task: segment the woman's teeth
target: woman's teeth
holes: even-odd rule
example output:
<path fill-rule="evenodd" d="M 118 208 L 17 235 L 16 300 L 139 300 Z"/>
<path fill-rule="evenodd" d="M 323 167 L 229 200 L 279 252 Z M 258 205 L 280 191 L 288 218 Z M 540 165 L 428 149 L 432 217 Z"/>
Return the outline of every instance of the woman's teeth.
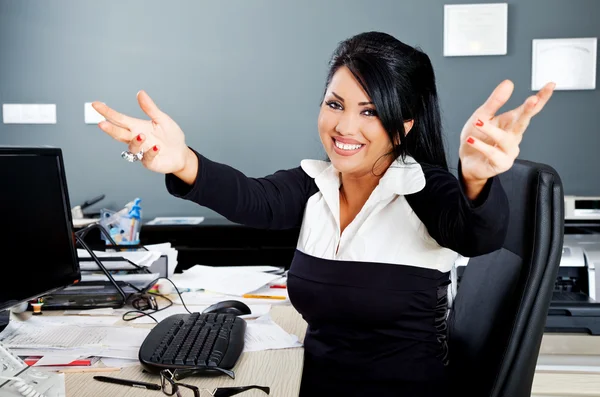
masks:
<path fill-rule="evenodd" d="M 342 143 L 336 140 L 335 143 L 335 144 L 339 149 L 346 150 L 354 150 L 358 149 L 363 146 L 360 144 L 348 144 Z"/>

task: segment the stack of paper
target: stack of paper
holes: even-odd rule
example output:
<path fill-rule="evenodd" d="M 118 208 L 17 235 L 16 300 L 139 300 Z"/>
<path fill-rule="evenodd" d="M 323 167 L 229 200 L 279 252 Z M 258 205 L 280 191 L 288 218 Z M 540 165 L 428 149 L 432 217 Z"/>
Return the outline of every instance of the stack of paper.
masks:
<path fill-rule="evenodd" d="M 167 255 L 167 262 L 168 266 L 167 273 L 169 277 L 174 274 L 177 263 L 177 250 L 171 247 L 171 243 L 165 243 L 145 246 L 147 250 L 133 251 L 94 251 L 94 254 L 101 260 L 104 267 L 110 271 L 119 271 L 119 273 L 114 273 L 113 278 L 118 281 L 125 281 L 143 287 L 160 276 L 158 273 L 147 273 L 141 272 L 131 263 L 143 268 L 148 268 L 163 255 Z M 91 260 L 91 256 L 87 250 L 82 249 L 78 249 L 77 253 L 80 260 L 80 267 L 82 271 L 81 282 L 102 281 L 107 281 L 106 276 L 93 260 Z"/>
<path fill-rule="evenodd" d="M 11 321 L 0 335 L 0 341 L 14 353 L 20 356 L 43 356 L 46 363 L 50 362 L 71 361 L 79 358 L 97 356 L 124 359 L 137 359 L 140 346 L 150 331 L 150 329 L 124 326 L 120 327 L 112 325 L 119 317 L 102 317 L 49 316 L 45 317 L 33 317 L 26 321 Z"/>
<path fill-rule="evenodd" d="M 174 274 L 176 267 L 178 263 L 178 251 L 172 247 L 171 243 L 167 242 L 168 243 L 155 244 L 149 245 L 145 245 L 145 248 L 152 252 L 157 252 L 167 255 L 168 261 L 168 277 L 170 278 Z"/>
<path fill-rule="evenodd" d="M 281 277 L 275 274 L 239 269 L 232 269 L 197 265 L 179 274 L 173 275 L 173 280 L 178 289 L 187 289 L 194 290 L 201 289 L 208 291 L 230 295 L 239 296 L 258 290 L 273 281 Z"/>
<path fill-rule="evenodd" d="M 131 268 L 135 268 L 127 261 L 129 261 L 140 267 L 148 267 L 158 259 L 163 254 L 159 251 L 150 251 L 124 251 L 120 252 L 104 251 L 93 251 L 96 256 L 100 259 L 105 258 L 123 258 L 124 262 L 104 261 L 103 263 L 107 269 L 120 267 L 127 266 Z M 85 260 L 80 265 L 82 270 L 97 270 L 98 268 L 95 262 Z M 77 252 L 79 258 L 91 258 L 91 256 L 87 250 L 82 249 L 78 249 Z"/>

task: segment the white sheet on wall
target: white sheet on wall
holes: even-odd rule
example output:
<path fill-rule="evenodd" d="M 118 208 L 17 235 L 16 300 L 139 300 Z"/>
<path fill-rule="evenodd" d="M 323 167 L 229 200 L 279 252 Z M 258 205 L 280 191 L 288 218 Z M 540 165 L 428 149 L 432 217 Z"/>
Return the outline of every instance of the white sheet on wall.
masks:
<path fill-rule="evenodd" d="M 491 4 L 470 4 L 444 5 L 444 56 L 471 56 L 494 55 L 505 55 L 507 51 L 507 13 L 508 7 L 507 3 L 495 3 Z"/>
<path fill-rule="evenodd" d="M 556 83 L 555 90 L 577 90 L 596 89 L 597 38 L 537 39 L 532 41 L 532 90 L 539 90 L 548 82 Z"/>

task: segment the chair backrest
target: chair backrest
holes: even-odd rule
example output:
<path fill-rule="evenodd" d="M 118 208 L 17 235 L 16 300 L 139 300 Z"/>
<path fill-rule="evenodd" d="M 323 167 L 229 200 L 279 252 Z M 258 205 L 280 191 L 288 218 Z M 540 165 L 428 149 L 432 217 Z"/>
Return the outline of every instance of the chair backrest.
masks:
<path fill-rule="evenodd" d="M 503 248 L 490 254 L 470 258 L 461 278 L 448 320 L 449 334 L 450 373 L 452 388 L 456 395 L 484 397 L 529 397 L 547 315 L 562 253 L 564 230 L 564 195 L 560 177 L 554 169 L 546 165 L 518 159 L 511 169 L 499 177 L 508 197 L 510 206 L 510 218 L 508 232 Z"/>

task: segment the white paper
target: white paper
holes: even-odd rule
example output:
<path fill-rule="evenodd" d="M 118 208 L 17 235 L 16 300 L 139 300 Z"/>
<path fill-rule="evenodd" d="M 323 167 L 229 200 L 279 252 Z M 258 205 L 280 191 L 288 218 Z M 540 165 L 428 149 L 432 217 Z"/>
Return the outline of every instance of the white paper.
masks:
<path fill-rule="evenodd" d="M 160 277 L 160 273 L 145 273 L 141 274 L 111 274 L 115 281 L 124 281 L 132 283 L 138 285 L 143 285 L 149 283 L 154 280 Z M 109 279 L 103 274 L 97 274 L 83 273 L 82 271 L 81 278 L 81 282 L 103 281 L 107 281 Z"/>
<path fill-rule="evenodd" d="M 182 305 L 175 305 L 155 313 L 148 313 L 159 322 L 168 317 L 175 314 L 184 314 L 188 313 Z M 242 318 L 256 318 L 269 313 L 271 306 L 269 305 L 248 305 L 252 314 L 239 316 Z M 132 323 L 143 324 L 155 324 L 154 320 L 148 316 L 141 316 L 141 317 L 131 321 Z M 197 306 L 189 305 L 186 303 L 187 308 L 192 312 L 202 313 L 209 305 Z"/>
<path fill-rule="evenodd" d="M 127 251 L 119 252 L 93 251 L 94 253 L 99 259 L 108 257 L 111 258 L 122 258 L 132 262 L 138 266 L 143 267 L 148 267 L 157 260 L 159 259 L 162 254 L 160 251 Z M 98 270 L 97 264 L 93 261 L 85 261 L 81 264 L 86 267 L 81 270 Z M 87 250 L 83 249 L 77 249 L 78 258 L 91 258 L 91 256 Z M 103 264 L 109 271 L 113 266 L 110 261 L 104 261 Z M 130 265 L 133 270 L 135 267 Z"/>
<path fill-rule="evenodd" d="M 444 5 L 444 56 L 467 56 L 490 55 L 505 55 L 507 51 L 507 3 L 495 3 L 491 4 L 470 4 Z"/>
<path fill-rule="evenodd" d="M 249 271 L 262 272 L 272 272 L 274 273 L 283 271 L 281 267 L 273 266 L 219 266 L 220 269 L 239 270 Z"/>
<path fill-rule="evenodd" d="M 3 104 L 3 122 L 6 124 L 56 124 L 56 104 Z"/>
<path fill-rule="evenodd" d="M 139 359 L 124 359 L 104 357 L 101 360 L 105 366 L 112 368 L 125 368 L 127 367 L 140 365 L 140 363 Z"/>
<path fill-rule="evenodd" d="M 125 307 L 117 309 L 113 308 L 101 308 L 81 310 L 67 310 L 63 311 L 64 314 L 70 316 L 77 316 L 92 317 L 101 316 L 113 318 L 117 321 L 121 318 L 123 314 L 132 309 Z"/>
<path fill-rule="evenodd" d="M 177 266 L 178 262 L 177 257 L 178 259 L 178 251 L 174 248 L 172 248 L 171 243 L 167 242 L 168 243 L 152 244 L 143 246 L 150 251 L 161 252 L 159 253 L 167 255 L 167 259 L 168 271 L 167 273 L 169 278 L 173 275 Z"/>
<path fill-rule="evenodd" d="M 19 356 L 40 356 L 58 354 L 76 354 L 82 357 L 91 357 L 95 356 L 100 357 L 104 357 L 133 360 L 138 359 L 139 347 L 126 347 L 108 348 L 100 346 L 89 346 L 85 347 L 59 349 L 53 348 L 11 348 L 11 351 Z"/>
<path fill-rule="evenodd" d="M 60 352 L 58 353 L 48 354 L 39 359 L 33 366 L 50 366 L 63 365 L 67 365 L 76 360 L 82 358 L 81 354 L 75 353 L 69 353 L 65 354 L 65 353 Z"/>
<path fill-rule="evenodd" d="M 279 278 L 281 276 L 266 273 L 244 270 L 221 269 L 216 267 L 197 265 L 183 272 L 182 277 L 172 278 L 177 288 L 188 288 L 193 289 L 201 288 L 208 291 L 238 296 L 257 290 L 272 281 Z"/>
<path fill-rule="evenodd" d="M 258 351 L 262 350 L 279 349 L 298 347 L 302 346 L 297 337 L 286 332 L 266 315 L 256 320 L 248 321 L 246 329 L 244 352 Z"/>
<path fill-rule="evenodd" d="M 103 325 L 105 326 L 114 324 L 119 319 L 116 317 L 86 317 L 72 316 L 67 315 L 63 316 L 57 316 L 35 317 L 35 323 L 41 326 L 45 324 L 58 325 L 77 325 L 88 326 Z"/>
<path fill-rule="evenodd" d="M 246 298 L 239 296 L 230 295 L 207 292 L 186 292 L 181 294 L 186 305 L 201 305 L 205 306 L 226 300 L 236 300 L 244 303 L 248 305 L 284 305 L 290 303 L 287 293 L 287 289 L 270 289 L 268 294 L 278 296 L 285 296 L 286 300 L 275 299 Z M 176 294 L 171 300 L 176 304 L 181 304 L 181 301 Z M 256 292 L 264 295 L 261 289 Z"/>
<path fill-rule="evenodd" d="M 36 348 L 71 349 L 75 348 L 80 349 L 87 347 L 118 348 L 128 348 L 135 347 L 139 348 L 150 330 L 145 328 L 122 327 L 95 325 L 88 325 L 57 323 L 33 317 L 26 321 L 11 321 L 0 335 L 0 341 L 10 348 L 22 348 L 31 349 Z"/>
<path fill-rule="evenodd" d="M 81 227 L 86 226 L 90 224 L 95 223 L 99 221 L 99 218 L 79 218 L 81 219 L 74 218 L 73 221 L 73 226 L 76 227 Z"/>
<path fill-rule="evenodd" d="M 204 221 L 204 217 L 157 217 L 147 223 L 147 225 L 194 225 L 199 224 Z"/>
<path fill-rule="evenodd" d="M 573 38 L 571 39 L 535 39 L 532 43 L 532 90 L 539 90 L 550 81 L 556 83 L 555 90 L 573 90 L 596 89 L 597 38 Z"/>
<path fill-rule="evenodd" d="M 89 103 L 84 103 L 84 122 L 87 124 L 97 124 L 106 119 L 92 107 L 92 102 L 87 102 Z"/>

